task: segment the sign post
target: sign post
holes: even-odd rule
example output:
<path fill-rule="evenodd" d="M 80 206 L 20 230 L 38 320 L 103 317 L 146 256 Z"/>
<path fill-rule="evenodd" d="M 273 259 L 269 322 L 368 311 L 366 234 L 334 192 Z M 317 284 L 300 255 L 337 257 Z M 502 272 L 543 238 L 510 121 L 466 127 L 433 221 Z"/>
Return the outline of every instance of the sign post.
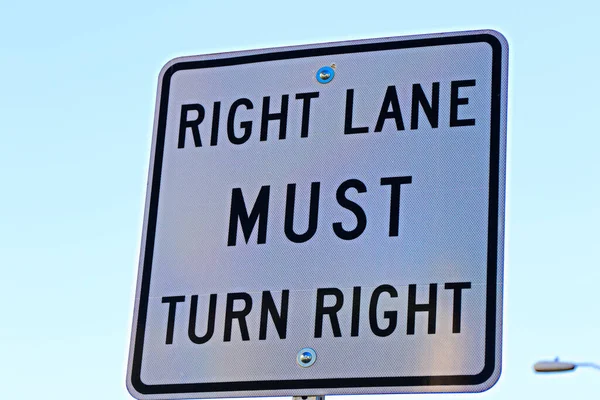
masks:
<path fill-rule="evenodd" d="M 502 35 L 493 31 L 476 31 L 356 41 L 179 58 L 167 63 L 160 76 L 127 381 L 132 396 L 143 399 L 263 396 L 309 396 L 335 394 L 446 392 L 475 392 L 489 389 L 500 376 L 501 354 L 507 79 L 507 44 Z"/>

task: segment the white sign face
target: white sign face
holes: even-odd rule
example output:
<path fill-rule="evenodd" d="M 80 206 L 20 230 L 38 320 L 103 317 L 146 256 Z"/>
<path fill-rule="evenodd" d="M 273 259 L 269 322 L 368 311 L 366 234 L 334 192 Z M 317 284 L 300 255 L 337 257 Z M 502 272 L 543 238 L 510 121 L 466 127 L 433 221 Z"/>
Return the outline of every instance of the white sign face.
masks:
<path fill-rule="evenodd" d="M 161 71 L 127 380 L 130 392 L 137 398 L 169 398 L 484 391 L 493 385 L 500 375 L 501 351 L 507 78 L 507 45 L 502 35 L 492 30 L 347 42 L 181 58 L 171 61 Z"/>

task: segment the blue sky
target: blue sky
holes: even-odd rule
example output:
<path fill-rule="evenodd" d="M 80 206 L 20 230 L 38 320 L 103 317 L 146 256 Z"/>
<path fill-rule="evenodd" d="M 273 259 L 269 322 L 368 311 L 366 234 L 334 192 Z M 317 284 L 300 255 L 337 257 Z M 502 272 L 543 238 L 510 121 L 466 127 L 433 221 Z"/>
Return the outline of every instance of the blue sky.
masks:
<path fill-rule="evenodd" d="M 283 2 L 145 2 L 124 4 L 108 1 L 96 4 L 77 2 L 0 3 L 0 69 L 3 80 L 0 93 L 0 177 L 3 189 L 0 198 L 0 354 L 1 398 L 46 398 L 127 399 L 125 373 L 157 81 L 159 70 L 169 60 L 178 56 L 298 44 L 412 34 L 490 28 L 504 33 L 510 45 L 508 138 L 507 219 L 506 231 L 503 374 L 498 384 L 486 393 L 471 395 L 424 396 L 430 398 L 596 398 L 600 390 L 597 370 L 583 370 L 560 376 L 537 376 L 530 368 L 535 361 L 558 355 L 567 360 L 600 362 L 600 327 L 598 286 L 600 266 L 597 256 L 600 220 L 600 178 L 598 113 L 600 89 L 597 20 L 600 11 L 594 2 L 573 1 L 554 6 L 547 2 L 432 1 L 419 3 L 371 1 L 358 4 L 334 1 L 287 4 Z"/>

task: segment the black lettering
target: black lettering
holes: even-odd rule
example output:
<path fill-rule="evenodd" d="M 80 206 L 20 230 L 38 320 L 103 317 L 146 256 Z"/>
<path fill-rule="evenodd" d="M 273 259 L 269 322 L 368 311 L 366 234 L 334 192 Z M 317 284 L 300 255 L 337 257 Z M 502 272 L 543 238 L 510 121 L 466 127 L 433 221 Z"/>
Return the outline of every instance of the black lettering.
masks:
<path fill-rule="evenodd" d="M 345 113 L 345 121 L 344 134 L 351 134 L 368 133 L 368 127 L 352 127 L 353 113 L 354 89 L 348 89 L 347 91 Z"/>
<path fill-rule="evenodd" d="M 217 102 L 214 103 L 213 110 L 212 123 L 211 138 L 210 145 L 212 146 L 216 146 L 218 141 L 218 134 L 220 115 L 220 109 L 221 103 L 217 101 Z"/>
<path fill-rule="evenodd" d="M 233 188 L 232 193 L 228 238 L 228 246 L 236 246 L 238 219 L 240 223 L 246 244 L 258 220 L 257 244 L 262 244 L 266 243 L 268 213 L 269 203 L 270 187 L 267 185 L 261 187 L 256 201 L 249 216 L 246 208 L 241 188 Z"/>
<path fill-rule="evenodd" d="M 355 337 L 359 336 L 360 306 L 361 296 L 361 287 L 354 287 L 353 290 L 352 314 L 351 323 L 351 337 Z"/>
<path fill-rule="evenodd" d="M 453 290 L 453 314 L 452 333 L 460 333 L 461 327 L 461 317 L 462 295 L 462 289 L 471 289 L 471 282 L 457 282 L 455 283 L 446 283 L 444 287 L 447 290 Z"/>
<path fill-rule="evenodd" d="M 191 304 L 188 329 L 188 335 L 191 341 L 196 344 L 203 344 L 209 341 L 212 337 L 214 332 L 216 307 L 217 294 L 210 294 L 209 308 L 206 333 L 202 336 L 197 336 L 196 333 L 197 311 L 198 303 L 198 295 L 193 295 L 191 299 Z"/>
<path fill-rule="evenodd" d="M 235 127 L 234 125 L 236 112 L 239 107 L 243 105 L 249 110 L 253 108 L 253 104 L 250 100 L 246 98 L 236 100 L 231 107 L 228 115 L 227 128 L 228 137 L 230 142 L 237 145 L 245 143 L 249 139 L 251 135 L 252 129 L 252 121 L 244 121 L 240 123 L 240 127 L 244 132 L 241 137 L 235 137 Z"/>
<path fill-rule="evenodd" d="M 238 293 L 229 293 L 227 296 L 224 332 L 224 341 L 226 342 L 231 341 L 232 327 L 232 323 L 233 319 L 238 319 L 242 340 L 246 341 L 250 340 L 247 326 L 246 317 L 250 312 L 252 307 L 252 297 L 247 293 L 242 292 Z M 234 303 L 236 300 L 240 300 L 244 302 L 242 310 L 234 311 Z"/>
<path fill-rule="evenodd" d="M 311 99 L 319 97 L 319 92 L 308 92 L 306 93 L 302 93 L 296 94 L 295 98 L 299 100 L 303 100 L 303 105 L 301 127 L 301 137 L 303 138 L 308 137 L 309 122 L 310 112 L 310 107 Z"/>
<path fill-rule="evenodd" d="M 388 293 L 393 298 L 398 297 L 398 293 L 394 287 L 390 285 L 382 285 L 378 287 L 372 293 L 369 310 L 369 318 L 371 330 L 376 336 L 383 337 L 391 335 L 394 331 L 397 325 L 397 311 L 384 311 L 383 316 L 389 321 L 387 327 L 383 328 L 379 327 L 377 319 L 377 307 L 379 299 L 382 293 Z"/>
<path fill-rule="evenodd" d="M 260 141 L 266 141 L 268 133 L 268 125 L 269 121 L 280 120 L 279 129 L 279 140 L 286 138 L 287 125 L 288 111 L 288 105 L 289 95 L 285 94 L 287 95 L 282 95 L 281 105 L 281 109 L 279 113 L 269 113 L 270 103 L 270 96 L 263 97 L 263 100 L 261 126 Z"/>
<path fill-rule="evenodd" d="M 351 188 L 356 189 L 358 193 L 365 193 L 367 189 L 364 183 L 357 179 L 351 179 L 342 183 L 338 188 L 336 192 L 336 199 L 341 206 L 353 212 L 357 220 L 357 226 L 352 230 L 348 231 L 344 229 L 341 222 L 337 222 L 333 223 L 333 229 L 335 234 L 340 238 L 346 240 L 353 240 L 360 236 L 364 231 L 366 227 L 367 221 L 366 215 L 363 209 L 356 203 L 348 199 L 345 195 L 346 191 Z"/>
<path fill-rule="evenodd" d="M 181 109 L 179 131 L 178 144 L 178 148 L 184 148 L 185 144 L 185 135 L 187 128 L 191 128 L 195 147 L 202 147 L 201 140 L 199 130 L 199 126 L 202 122 L 205 116 L 205 111 L 204 107 L 200 104 L 185 104 L 181 106 Z M 188 120 L 188 112 L 191 110 L 196 111 L 197 115 L 196 119 Z"/>
<path fill-rule="evenodd" d="M 399 230 L 399 221 L 400 199 L 400 189 L 402 184 L 408 184 L 412 183 L 412 176 L 405 176 L 401 177 L 391 177 L 381 178 L 381 185 L 391 185 L 390 209 L 390 213 L 389 236 L 392 237 L 398 236 Z"/>
<path fill-rule="evenodd" d="M 397 94 L 395 86 L 389 86 L 386 91 L 386 93 L 383 101 L 378 119 L 375 128 L 374 132 L 381 132 L 383 128 L 384 122 L 388 119 L 394 119 L 396 126 L 396 131 L 404 130 L 404 126 L 401 111 Z M 390 106 L 393 108 L 389 111 Z"/>
<path fill-rule="evenodd" d="M 307 241 L 313 237 L 316 231 L 318 223 L 318 211 L 320 188 L 320 182 L 313 182 L 311 185 L 311 189 L 309 215 L 309 222 L 306 232 L 302 234 L 295 233 L 293 228 L 296 191 L 296 184 L 288 184 L 287 189 L 285 214 L 284 223 L 284 231 L 287 238 L 294 243 L 302 243 Z"/>
<path fill-rule="evenodd" d="M 317 299 L 315 319 L 315 330 L 314 337 L 318 338 L 322 337 L 323 321 L 325 314 L 329 315 L 330 320 L 334 337 L 342 337 L 337 313 L 343 305 L 343 294 L 338 288 L 323 288 L 317 290 Z M 325 296 L 335 296 L 335 302 L 332 306 L 324 307 L 324 300 Z"/>
<path fill-rule="evenodd" d="M 420 104 L 432 128 L 438 128 L 439 112 L 439 82 L 434 82 L 432 85 L 432 101 L 429 103 L 420 84 L 413 84 L 411 115 L 411 129 L 418 129 L 419 105 Z"/>
<path fill-rule="evenodd" d="M 175 322 L 176 310 L 177 303 L 185 301 L 185 296 L 170 296 L 162 298 L 162 303 L 169 303 L 168 320 L 167 325 L 166 340 L 165 344 L 169 345 L 173 343 L 174 327 Z"/>
<path fill-rule="evenodd" d="M 437 284 L 429 284 L 429 303 L 416 304 L 416 284 L 409 284 L 408 303 L 407 330 L 407 335 L 413 335 L 415 332 L 415 322 L 416 312 L 428 312 L 428 334 L 435 334 L 436 328 L 437 291 Z"/>
<path fill-rule="evenodd" d="M 265 340 L 267 333 L 267 318 L 269 313 L 274 324 L 280 339 L 285 339 L 287 331 L 288 306 L 289 300 L 289 290 L 282 290 L 280 311 L 279 313 L 276 307 L 272 296 L 269 291 L 263 291 L 262 297 L 260 325 L 259 336 L 259 340 Z"/>
<path fill-rule="evenodd" d="M 452 81 L 451 84 L 450 116 L 450 127 L 469 126 L 475 125 L 475 119 L 458 119 L 458 105 L 467 105 L 469 102 L 469 98 L 465 97 L 459 98 L 459 89 L 462 87 L 472 87 L 476 85 L 476 80 L 461 80 L 459 81 Z"/>

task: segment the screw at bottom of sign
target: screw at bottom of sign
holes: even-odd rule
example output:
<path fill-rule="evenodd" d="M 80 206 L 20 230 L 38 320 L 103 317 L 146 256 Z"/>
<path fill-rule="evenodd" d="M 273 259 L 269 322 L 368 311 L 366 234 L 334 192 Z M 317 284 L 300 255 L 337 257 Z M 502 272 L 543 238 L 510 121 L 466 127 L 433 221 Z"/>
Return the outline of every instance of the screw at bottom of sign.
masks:
<path fill-rule="evenodd" d="M 306 364 L 310 363 L 311 360 L 312 362 L 312 354 L 308 352 L 304 352 L 300 355 L 300 359 L 301 363 Z"/>
<path fill-rule="evenodd" d="M 310 348 L 303 348 L 298 352 L 296 362 L 297 360 L 298 365 L 304 368 L 312 366 L 315 363 L 316 359 L 316 353 L 314 349 Z"/>

